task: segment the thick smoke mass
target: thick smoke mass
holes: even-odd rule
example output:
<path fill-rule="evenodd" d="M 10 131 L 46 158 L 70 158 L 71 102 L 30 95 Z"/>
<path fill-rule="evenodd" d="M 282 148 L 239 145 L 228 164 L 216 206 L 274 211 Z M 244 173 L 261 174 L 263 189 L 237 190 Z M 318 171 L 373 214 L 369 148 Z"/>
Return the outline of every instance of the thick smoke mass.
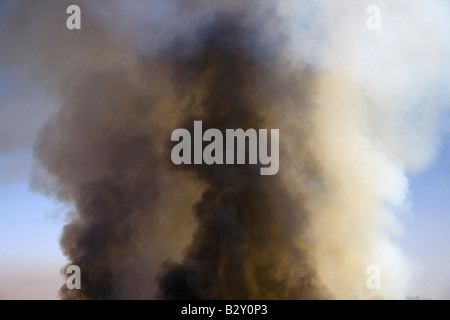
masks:
<path fill-rule="evenodd" d="M 75 205 L 76 216 L 64 229 L 60 244 L 72 263 L 83 269 L 83 289 L 78 292 L 62 287 L 62 298 L 112 299 L 130 297 L 123 285 L 127 286 L 134 274 L 142 275 L 150 266 L 143 261 L 151 250 L 160 244 L 161 238 L 152 238 L 146 248 L 143 237 L 153 230 L 155 221 L 161 213 L 157 203 L 185 192 L 184 188 L 174 191 L 171 185 L 163 187 L 163 176 L 179 174 L 189 189 L 194 182 L 204 188 L 193 206 L 196 225 L 192 240 L 179 264 L 167 262 L 158 273 L 158 297 L 168 299 L 323 298 L 306 247 L 299 241 L 307 224 L 307 214 L 299 199 L 290 194 L 280 177 L 266 179 L 259 176 L 259 167 L 242 165 L 216 166 L 199 165 L 178 169 L 170 164 L 170 128 L 191 127 L 194 119 L 203 119 L 204 129 L 251 128 L 280 127 L 279 113 L 280 99 L 299 98 L 309 89 L 307 79 L 299 92 L 295 92 L 291 82 L 296 82 L 301 75 L 289 74 L 278 57 L 277 46 L 269 47 L 246 12 L 218 10 L 212 20 L 196 29 L 195 46 L 178 36 L 158 53 L 156 63 L 145 56 L 137 57 L 137 70 L 131 75 L 110 68 L 79 75 L 76 81 L 69 80 L 61 109 L 42 131 L 35 146 L 36 156 L 50 173 L 59 178 L 58 188 L 68 188 Z M 171 224 L 180 224 L 179 217 L 190 211 L 193 204 L 173 209 Z M 167 77 L 167 86 L 173 88 L 173 92 L 156 93 L 155 82 Z M 299 100 L 298 112 L 308 108 L 306 100 Z M 165 114 L 175 119 L 173 123 L 163 118 Z M 167 94 L 173 99 L 167 102 Z M 139 80 L 131 79 L 138 74 Z"/>
<path fill-rule="evenodd" d="M 39 132 L 33 148 L 37 165 L 32 181 L 33 187 L 68 204 L 71 209 L 59 243 L 70 264 L 77 264 L 82 270 L 82 290 L 70 290 L 63 284 L 59 296 L 64 299 L 305 299 L 404 298 L 409 274 L 409 266 L 394 238 L 402 232 L 395 212 L 407 199 L 407 174 L 425 168 L 436 151 L 446 109 L 441 103 L 450 68 L 445 59 L 450 53 L 450 44 L 439 35 L 448 34 L 448 5 L 443 1 L 395 1 L 382 1 L 382 30 L 370 31 L 365 26 L 367 1 L 242 1 L 134 1 L 134 6 L 122 1 L 81 1 L 83 30 L 73 32 L 65 29 L 66 3 L 7 1 L 0 5 L 2 15 L 0 44 L 2 64 L 15 65 L 55 100 L 56 109 Z M 276 176 L 261 176 L 255 165 L 172 165 L 170 134 L 177 128 L 193 129 L 193 120 L 203 120 L 203 129 L 280 129 L 280 170 Z M 373 291 L 366 288 L 367 266 L 378 265 L 382 273 L 382 289 Z M 438 18 L 431 23 L 422 13 L 426 12 Z"/>
<path fill-rule="evenodd" d="M 159 282 L 161 297 L 167 299 L 267 299 L 324 298 L 324 293 L 320 291 L 316 276 L 312 268 L 308 251 L 298 243 L 307 224 L 307 213 L 300 200 L 289 193 L 280 177 L 268 178 L 259 176 L 259 169 L 248 165 L 199 165 L 185 168 L 193 172 L 194 178 L 204 182 L 207 187 L 194 207 L 195 216 L 198 224 L 181 264 L 165 266 Z M 205 128 L 217 128 L 223 131 L 228 128 L 252 128 L 279 127 L 281 123 L 277 115 L 280 105 L 277 95 L 282 94 L 284 98 L 293 97 L 292 86 L 288 80 L 296 82 L 294 75 L 278 74 L 280 69 L 287 70 L 277 59 L 277 52 L 264 48 L 263 35 L 258 33 L 253 25 L 249 28 L 243 25 L 244 18 L 232 14 L 219 12 L 213 22 L 199 30 L 198 34 L 202 42 L 186 57 L 175 57 L 175 78 L 187 83 L 180 84 L 182 95 L 195 93 L 193 102 L 189 107 L 186 126 L 192 126 L 192 119 L 203 119 Z M 299 113 L 308 108 L 307 99 L 302 99 L 297 107 Z M 306 82 L 300 90 L 305 91 L 309 89 Z M 285 161 L 280 164 L 287 167 L 289 162 Z M 290 134 L 289 130 L 283 130 L 284 135 Z M 295 98 L 302 97 L 298 91 Z M 181 48 L 175 52 L 186 52 Z M 262 62 L 271 62 L 267 66 Z"/>

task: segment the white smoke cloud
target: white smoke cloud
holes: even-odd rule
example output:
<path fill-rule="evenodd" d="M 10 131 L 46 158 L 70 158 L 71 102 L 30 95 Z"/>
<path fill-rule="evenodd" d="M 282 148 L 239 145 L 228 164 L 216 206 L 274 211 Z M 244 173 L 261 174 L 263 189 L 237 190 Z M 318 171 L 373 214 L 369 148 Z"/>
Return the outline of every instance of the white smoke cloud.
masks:
<path fill-rule="evenodd" d="M 446 1 L 351 1 L 341 2 L 323 0 L 312 6 L 307 2 L 280 1 L 280 10 L 288 19 L 292 34 L 291 53 L 294 61 L 306 61 L 318 71 L 316 102 L 311 148 L 320 164 L 327 195 L 311 203 L 313 214 L 312 241 L 320 275 L 330 292 L 337 298 L 405 298 L 410 273 L 408 263 L 393 237 L 402 233 L 402 229 L 394 210 L 404 205 L 408 190 L 408 173 L 422 170 L 430 164 L 438 149 L 449 107 L 441 102 L 448 96 L 450 42 L 447 36 L 450 31 L 450 11 Z M 380 291 L 367 291 L 365 269 L 372 264 L 380 266 L 382 273 L 382 287 Z M 381 30 L 369 30 L 366 26 L 367 15 L 366 10 L 369 5 L 378 5 L 381 11 Z M 305 13 L 314 9 L 320 8 L 318 13 L 306 20 L 309 24 L 305 27 Z M 310 37 L 318 29 L 317 38 Z M 310 199 L 317 199 L 312 193 Z"/>

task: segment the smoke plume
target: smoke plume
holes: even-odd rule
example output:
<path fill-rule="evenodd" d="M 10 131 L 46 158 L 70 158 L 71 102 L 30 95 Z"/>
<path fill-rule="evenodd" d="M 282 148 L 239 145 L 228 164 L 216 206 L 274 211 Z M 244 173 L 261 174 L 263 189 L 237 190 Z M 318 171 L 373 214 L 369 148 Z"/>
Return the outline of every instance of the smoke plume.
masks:
<path fill-rule="evenodd" d="M 449 8 L 444 1 L 398 1 L 394 3 L 379 0 L 382 11 L 382 29 L 374 31 L 366 28 L 368 1 L 300 1 L 136 1 L 132 7 L 120 1 L 78 1 L 82 10 L 82 30 L 70 31 L 65 28 L 65 3 L 6 1 L 0 8 L 9 13 L 1 22 L 2 63 L 16 65 L 55 99 L 56 109 L 41 129 L 33 147 L 38 166 L 31 183 L 37 189 L 70 205 L 69 220 L 59 242 L 69 264 L 79 265 L 82 273 L 82 290 L 69 290 L 64 283 L 59 294 L 64 299 L 312 299 L 397 298 L 404 296 L 409 274 L 408 264 L 394 238 L 402 231 L 395 211 L 405 203 L 408 186 L 407 174 L 427 167 L 436 152 L 446 108 L 439 103 L 450 68 L 444 58 L 450 53 L 450 44 L 438 34 L 447 34 Z M 275 176 L 261 176 L 257 165 L 173 165 L 170 159 L 172 131 L 180 127 L 192 132 L 194 120 L 203 120 L 203 129 L 280 129 L 280 170 Z M 383 282 L 381 289 L 373 291 L 366 286 L 367 266 L 380 266 Z M 430 24 L 423 12 L 432 13 L 437 19 Z M 13 43 L 15 38 L 27 41 Z"/>
<path fill-rule="evenodd" d="M 303 231 L 307 225 L 307 210 L 302 205 L 302 201 L 289 192 L 280 176 L 273 177 L 259 176 L 259 168 L 246 165 L 198 165 L 186 168 L 197 179 L 206 185 L 200 200 L 193 206 L 197 224 L 193 237 L 180 264 L 166 264 L 159 281 L 161 298 L 170 299 L 225 299 L 274 298 L 283 299 L 306 298 L 324 298 L 312 267 L 307 248 L 302 246 Z M 307 92 L 310 88 L 306 79 L 297 93 L 293 89 L 301 76 L 290 75 L 283 63 L 278 61 L 276 49 L 266 49 L 263 36 L 254 27 L 255 21 L 248 27 L 244 25 L 246 11 L 243 17 L 236 14 L 219 12 L 211 23 L 203 26 L 197 33 L 201 39 L 196 48 L 186 56 L 175 55 L 175 78 L 181 80 L 179 92 L 192 97 L 194 101 L 188 105 L 186 126 L 191 127 L 193 119 L 203 119 L 205 128 L 218 128 L 224 132 L 228 128 L 277 128 L 284 125 L 278 114 L 280 107 L 289 108 L 282 100 L 292 98 L 298 101 L 296 108 L 300 115 L 308 110 Z M 300 131 L 282 127 L 283 136 L 293 134 L 301 141 L 304 137 Z M 280 163 L 282 167 L 290 166 L 289 157 L 283 154 L 287 160 Z M 174 52 L 187 52 L 181 47 Z M 288 149 L 287 145 L 282 144 L 282 150 Z M 270 61 L 270 65 L 263 65 L 264 61 Z"/>

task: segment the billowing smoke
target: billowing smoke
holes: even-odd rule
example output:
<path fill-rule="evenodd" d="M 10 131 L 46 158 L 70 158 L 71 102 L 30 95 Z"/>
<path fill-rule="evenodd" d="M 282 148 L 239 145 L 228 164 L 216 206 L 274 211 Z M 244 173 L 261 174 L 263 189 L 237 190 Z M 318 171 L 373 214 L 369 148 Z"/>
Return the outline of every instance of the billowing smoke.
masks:
<path fill-rule="evenodd" d="M 308 223 L 308 213 L 301 199 L 289 191 L 281 176 L 260 176 L 259 168 L 251 165 L 196 165 L 185 168 L 197 179 L 205 184 L 205 190 L 193 209 L 198 224 L 181 264 L 166 264 L 160 279 L 160 296 L 167 299 L 218 299 L 280 298 L 324 298 L 312 267 L 307 247 L 302 246 L 301 238 Z M 289 129 L 281 114 L 289 108 L 300 115 L 310 110 L 307 97 L 310 85 L 305 69 L 303 84 L 297 86 L 302 75 L 297 76 L 288 72 L 288 66 L 278 59 L 278 42 L 271 44 L 264 41 L 264 32 L 256 29 L 258 19 L 245 25 L 247 11 L 241 16 L 234 13 L 218 12 L 211 23 L 201 27 L 197 34 L 201 39 L 194 50 L 186 55 L 182 45 L 175 50 L 175 78 L 182 82 L 178 90 L 182 96 L 190 96 L 193 101 L 187 105 L 185 127 L 192 127 L 192 119 L 203 119 L 204 130 L 210 127 L 224 131 L 229 128 L 281 128 L 283 135 L 294 135 L 298 142 L 306 138 L 301 129 Z M 283 151 L 280 168 L 292 166 L 288 153 Z M 298 101 L 294 108 L 285 103 L 286 98 Z M 286 150 L 290 147 L 282 143 L 281 149 Z"/>
<path fill-rule="evenodd" d="M 394 238 L 402 232 L 395 211 L 404 204 L 408 187 L 407 174 L 425 168 L 434 156 L 442 129 L 444 84 L 450 70 L 445 58 L 450 52 L 449 42 L 441 36 L 449 33 L 449 9 L 444 1 L 380 1 L 381 30 L 368 30 L 366 25 L 368 1 L 240 1 L 135 1 L 132 7 L 120 1 L 79 1 L 83 14 L 82 31 L 65 30 L 65 3 L 8 1 L 1 5 L 10 18 L 2 20 L 1 43 L 3 63 L 21 65 L 37 84 L 56 99 L 58 108 L 41 129 L 34 146 L 38 166 L 32 186 L 68 204 L 71 208 L 61 238 L 61 248 L 71 264 L 79 265 L 82 273 L 82 290 L 68 290 L 64 283 L 59 293 L 63 299 L 301 299 L 402 298 L 405 294 L 410 268 Z M 170 158 L 172 131 L 179 127 L 192 131 L 194 120 L 203 120 L 203 129 L 280 129 L 280 171 L 274 176 L 260 176 L 260 165 L 173 165 Z M 373 264 L 381 269 L 382 285 L 377 291 L 368 289 L 366 269 Z M 425 12 L 436 18 L 428 22 Z M 11 39 L 27 39 L 15 44 Z"/>

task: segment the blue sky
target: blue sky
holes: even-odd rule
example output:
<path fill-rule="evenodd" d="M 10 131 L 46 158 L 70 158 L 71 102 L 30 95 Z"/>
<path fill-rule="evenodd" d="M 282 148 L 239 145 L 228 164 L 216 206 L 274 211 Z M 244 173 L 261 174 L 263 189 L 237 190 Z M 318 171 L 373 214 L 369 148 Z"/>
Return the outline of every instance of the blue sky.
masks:
<path fill-rule="evenodd" d="M 450 242 L 450 161 L 450 144 L 448 136 L 442 146 L 438 156 L 430 167 L 425 171 L 410 178 L 410 200 L 411 204 L 409 210 L 401 216 L 405 229 L 405 233 L 400 239 L 403 248 L 410 260 L 415 274 L 411 281 L 411 294 L 433 298 L 450 299 Z"/>
<path fill-rule="evenodd" d="M 38 298 L 55 299 L 57 291 L 63 280 L 58 270 L 66 262 L 59 249 L 58 239 L 64 222 L 63 207 L 55 201 L 30 190 L 29 180 L 33 163 L 32 143 L 39 127 L 48 115 L 48 102 L 40 91 L 26 80 L 18 76 L 12 70 L 3 68 L 0 72 L 0 96 L 1 102 L 0 137 L 0 299 L 34 299 Z"/>
<path fill-rule="evenodd" d="M 0 201 L 1 205 L 0 226 L 0 299 L 42 299 L 56 299 L 56 293 L 63 280 L 59 274 L 59 270 L 65 261 L 59 249 L 58 239 L 62 225 L 62 219 L 54 218 L 59 208 L 55 203 L 44 197 L 30 192 L 27 181 L 16 181 L 0 187 Z"/>

